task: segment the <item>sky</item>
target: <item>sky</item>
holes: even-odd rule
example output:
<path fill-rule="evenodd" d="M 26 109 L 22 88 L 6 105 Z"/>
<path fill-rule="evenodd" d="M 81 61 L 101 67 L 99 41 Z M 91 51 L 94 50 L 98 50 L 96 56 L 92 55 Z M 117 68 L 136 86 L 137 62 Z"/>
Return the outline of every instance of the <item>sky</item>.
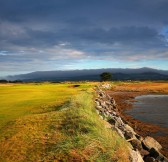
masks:
<path fill-rule="evenodd" d="M 0 0 L 0 76 L 11 75 L 36 71 L 64 70 L 81 69 L 116 68 L 132 68 L 149 67 L 159 69 L 168 70 L 168 0 Z"/>

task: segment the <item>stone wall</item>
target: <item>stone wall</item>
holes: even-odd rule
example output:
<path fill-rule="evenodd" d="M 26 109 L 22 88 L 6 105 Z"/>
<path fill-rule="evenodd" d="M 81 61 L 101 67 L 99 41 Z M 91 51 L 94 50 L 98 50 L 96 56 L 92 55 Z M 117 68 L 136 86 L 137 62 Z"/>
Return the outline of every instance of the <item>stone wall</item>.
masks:
<path fill-rule="evenodd" d="M 99 114 L 101 118 L 107 121 L 112 125 L 112 129 L 116 131 L 121 137 L 125 139 L 129 142 L 130 156 L 130 161 L 135 162 L 168 162 L 168 159 L 161 154 L 160 151 L 162 147 L 156 140 L 151 137 L 148 136 L 144 138 L 136 133 L 133 128 L 129 126 L 126 122 L 123 121 L 119 114 L 115 100 L 107 94 L 106 93 L 103 89 L 108 88 L 110 88 L 110 84 L 104 84 L 96 87 L 95 89 L 97 97 L 95 99 L 97 113 Z"/>

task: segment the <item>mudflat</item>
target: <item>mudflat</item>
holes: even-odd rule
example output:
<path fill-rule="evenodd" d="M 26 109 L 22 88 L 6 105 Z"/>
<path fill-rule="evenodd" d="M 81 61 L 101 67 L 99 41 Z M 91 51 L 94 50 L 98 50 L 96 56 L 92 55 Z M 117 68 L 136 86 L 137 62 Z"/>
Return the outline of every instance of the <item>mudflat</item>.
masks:
<path fill-rule="evenodd" d="M 154 94 L 168 94 L 168 82 L 118 82 L 120 83 L 115 83 L 111 90 L 107 90 L 108 94 L 112 96 L 116 100 L 118 107 L 118 109 L 124 121 L 128 123 L 135 129 L 136 132 L 142 136 L 146 136 L 148 135 L 154 137 L 163 147 L 162 152 L 167 158 L 168 156 L 168 128 L 159 126 L 159 122 L 158 124 L 154 124 L 150 122 L 145 121 L 136 119 L 131 115 L 129 115 L 125 112 L 133 108 L 133 105 L 136 101 L 135 97 L 143 95 Z"/>

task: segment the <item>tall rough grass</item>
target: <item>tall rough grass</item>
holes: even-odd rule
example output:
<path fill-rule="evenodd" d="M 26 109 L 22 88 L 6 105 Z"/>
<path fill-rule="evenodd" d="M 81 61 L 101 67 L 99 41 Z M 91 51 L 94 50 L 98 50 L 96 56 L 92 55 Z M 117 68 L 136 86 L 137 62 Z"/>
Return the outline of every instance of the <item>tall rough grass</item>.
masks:
<path fill-rule="evenodd" d="M 115 132 L 110 129 L 106 129 L 104 122 L 96 113 L 93 102 L 92 95 L 88 93 L 82 93 L 72 100 L 70 107 L 65 113 L 64 118 L 62 122 L 63 125 L 62 130 L 63 134 L 69 139 L 64 143 L 66 147 L 63 151 L 68 152 L 67 161 L 103 161 L 101 162 L 108 161 L 120 161 L 124 162 L 129 161 L 127 146 L 124 140 L 121 139 Z"/>
<path fill-rule="evenodd" d="M 52 161 L 54 162 L 61 161 L 69 162 L 74 161 L 81 162 L 85 161 L 110 162 L 125 162 L 129 161 L 129 155 L 126 142 L 118 136 L 115 132 L 110 129 L 105 127 L 104 121 L 99 117 L 94 108 L 93 96 L 92 92 L 82 91 L 81 92 L 63 105 L 51 111 L 41 113 L 33 114 L 18 118 L 12 123 L 7 126 L 2 132 L 2 137 L 0 141 L 0 161 L 5 162 L 35 162 L 41 161 L 45 162 Z"/>

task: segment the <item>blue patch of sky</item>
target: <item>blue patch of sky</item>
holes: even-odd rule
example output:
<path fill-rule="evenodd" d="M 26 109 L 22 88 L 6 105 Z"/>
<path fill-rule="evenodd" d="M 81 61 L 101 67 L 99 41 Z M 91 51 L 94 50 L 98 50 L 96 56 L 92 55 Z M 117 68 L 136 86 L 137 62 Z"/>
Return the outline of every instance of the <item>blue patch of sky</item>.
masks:
<path fill-rule="evenodd" d="M 168 26 L 164 27 L 161 31 L 160 34 L 164 35 L 164 36 L 167 40 L 168 42 Z"/>
<path fill-rule="evenodd" d="M 79 62 L 69 65 L 68 65 L 63 68 L 69 69 L 92 69 L 109 68 L 135 68 L 148 67 L 158 69 L 168 70 L 168 68 L 167 61 L 162 60 L 140 61 L 129 62 L 127 61 L 119 61 L 103 60 L 80 60 Z"/>

